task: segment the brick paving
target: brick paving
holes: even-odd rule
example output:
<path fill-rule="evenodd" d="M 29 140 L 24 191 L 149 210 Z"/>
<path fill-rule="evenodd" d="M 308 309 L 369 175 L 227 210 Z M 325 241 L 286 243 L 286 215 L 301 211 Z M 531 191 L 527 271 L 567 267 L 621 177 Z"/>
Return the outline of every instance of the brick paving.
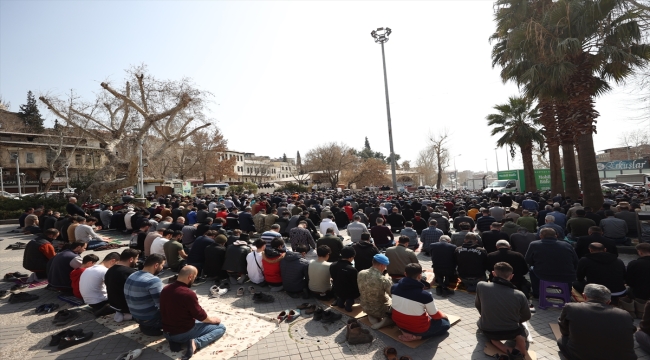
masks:
<path fill-rule="evenodd" d="M 314 322 L 304 316 L 290 324 L 281 323 L 277 330 L 242 353 L 232 359 L 245 360 L 279 359 L 286 360 L 318 360 L 351 358 L 365 360 L 385 359 L 381 350 L 385 346 L 394 346 L 400 355 L 409 355 L 415 360 L 440 359 L 491 359 L 482 352 L 486 339 L 477 331 L 478 313 L 474 307 L 474 295 L 458 291 L 455 295 L 445 298 L 434 295 L 437 305 L 443 312 L 461 317 L 461 321 L 450 329 L 449 335 L 430 340 L 416 349 L 412 349 L 377 331 L 370 330 L 375 339 L 371 344 L 351 346 L 345 342 L 344 331 L 345 315 L 341 322 L 330 325 Z M 72 307 L 57 299 L 55 293 L 39 287 L 26 290 L 41 297 L 38 301 L 20 304 L 9 304 L 5 299 L 0 301 L 0 359 L 115 359 L 119 354 L 142 347 L 138 343 L 114 332 L 96 322 L 90 312 L 80 311 L 80 317 L 65 327 L 58 328 L 51 323 L 54 314 L 38 315 L 33 311 L 36 306 L 44 303 L 53 302 L 61 304 L 63 309 Z M 559 309 L 538 310 L 530 321 L 530 328 L 534 341 L 530 346 L 540 360 L 564 359 L 559 354 L 549 323 L 556 322 L 560 313 Z M 218 300 L 274 317 L 280 311 L 294 307 L 306 301 L 302 299 L 293 299 L 282 293 L 273 294 L 277 301 L 271 304 L 254 304 L 248 294 L 239 298 L 231 291 Z M 21 267 L 23 250 L 3 250 L 11 243 L 18 241 L 27 242 L 31 237 L 6 233 L 16 225 L 0 225 L 0 270 L 0 274 L 25 270 Z M 47 346 L 51 335 L 72 327 L 94 332 L 94 337 L 88 342 L 60 351 Z M 145 348 L 140 359 L 169 359 L 168 357 L 151 349 Z M 207 296 L 209 287 L 213 284 L 209 282 L 194 288 L 200 296 Z M 419 259 L 424 268 L 430 268 L 430 260 L 420 254 Z M 637 344 L 636 351 L 640 359 L 650 359 L 650 355 L 639 349 Z M 14 284 L 0 282 L 0 290 L 8 289 Z M 621 258 L 627 263 L 636 256 L 622 254 Z M 96 252 L 100 258 L 111 250 Z M 162 279 L 172 275 L 168 272 L 163 272 Z"/>

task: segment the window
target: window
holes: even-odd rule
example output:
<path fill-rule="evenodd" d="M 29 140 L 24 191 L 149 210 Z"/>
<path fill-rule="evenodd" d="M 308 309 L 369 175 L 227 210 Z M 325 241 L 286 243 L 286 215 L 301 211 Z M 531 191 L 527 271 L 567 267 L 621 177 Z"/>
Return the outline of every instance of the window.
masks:
<path fill-rule="evenodd" d="M 75 157 L 75 165 L 80 166 L 82 165 L 82 155 L 80 154 L 76 154 Z"/>
<path fill-rule="evenodd" d="M 33 164 L 35 162 L 34 157 L 34 153 L 28 153 L 30 152 L 26 153 L 26 163 L 31 164 Z"/>
<path fill-rule="evenodd" d="M 86 166 L 87 165 L 91 165 L 92 163 L 92 155 L 90 154 L 86 154 L 85 159 Z"/>

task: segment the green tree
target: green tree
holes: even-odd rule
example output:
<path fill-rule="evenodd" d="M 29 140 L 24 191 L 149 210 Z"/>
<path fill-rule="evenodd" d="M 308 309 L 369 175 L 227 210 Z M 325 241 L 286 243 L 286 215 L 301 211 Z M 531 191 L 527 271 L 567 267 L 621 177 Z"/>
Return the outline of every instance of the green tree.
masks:
<path fill-rule="evenodd" d="M 287 162 L 287 158 L 286 153 L 283 153 L 282 161 L 285 162 Z"/>
<path fill-rule="evenodd" d="M 526 185 L 526 190 L 532 192 L 537 191 L 533 163 L 533 149 L 535 145 L 541 146 L 544 141 L 544 137 L 541 132 L 539 125 L 539 114 L 537 108 L 533 106 L 532 102 L 529 98 L 521 97 L 510 97 L 508 103 L 497 105 L 493 107 L 497 112 L 486 117 L 489 126 L 493 126 L 491 135 L 502 135 L 497 141 L 497 146 L 502 147 L 507 146 L 513 159 L 516 153 L 515 147 L 519 148 L 522 155 L 524 170 L 524 177 Z"/>
<path fill-rule="evenodd" d="M 369 141 L 367 137 L 365 137 L 364 148 L 360 151 L 355 151 L 357 156 L 364 160 L 370 159 L 372 158 L 379 159 L 383 161 L 385 161 L 385 156 L 380 152 L 375 152 L 371 149 Z"/>
<path fill-rule="evenodd" d="M 499 40 L 493 49 L 493 63 L 503 66 L 502 75 L 503 80 L 514 80 L 523 88 L 527 96 L 539 98 L 542 116 L 548 116 L 551 110 L 556 115 L 552 100 L 566 102 L 565 113 L 560 113 L 553 129 L 562 131 L 566 128 L 564 123 L 568 121 L 578 153 L 578 160 L 585 206 L 599 207 L 603 200 L 598 173 L 593 138 L 598 113 L 595 109 L 595 98 L 609 90 L 611 81 L 619 83 L 624 81 L 635 69 L 645 65 L 650 57 L 650 47 L 644 43 L 639 23 L 640 15 L 638 11 L 627 9 L 625 0 L 542 0 L 533 2 L 518 0 L 498 0 L 496 9 L 497 31 L 492 38 Z"/>
<path fill-rule="evenodd" d="M 24 105 L 20 105 L 19 115 L 28 131 L 36 133 L 42 133 L 44 130 L 43 121 L 44 121 L 39 111 L 37 104 L 36 99 L 31 91 L 28 91 L 27 98 L 27 103 Z"/>

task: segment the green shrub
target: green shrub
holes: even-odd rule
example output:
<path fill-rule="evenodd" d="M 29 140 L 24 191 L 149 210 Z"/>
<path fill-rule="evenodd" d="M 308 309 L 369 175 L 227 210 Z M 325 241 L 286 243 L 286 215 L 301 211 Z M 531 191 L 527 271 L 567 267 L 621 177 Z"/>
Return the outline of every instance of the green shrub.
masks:
<path fill-rule="evenodd" d="M 308 192 L 309 190 L 307 187 L 299 184 L 291 183 L 287 183 L 287 184 L 277 190 L 278 191 L 280 191 L 285 192 L 285 191 L 293 193 L 293 192 L 297 192 L 301 193 L 304 192 Z"/>
<path fill-rule="evenodd" d="M 258 189 L 258 186 L 255 184 L 251 182 L 244 182 L 242 186 L 244 189 L 249 191 L 252 193 L 256 193 Z"/>

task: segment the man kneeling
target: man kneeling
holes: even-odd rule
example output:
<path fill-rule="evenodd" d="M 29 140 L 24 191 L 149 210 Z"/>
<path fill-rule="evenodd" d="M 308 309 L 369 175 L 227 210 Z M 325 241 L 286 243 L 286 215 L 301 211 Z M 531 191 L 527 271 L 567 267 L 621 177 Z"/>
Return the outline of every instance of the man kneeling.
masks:
<path fill-rule="evenodd" d="M 416 263 L 411 263 L 405 266 L 405 277 L 392 287 L 391 291 L 392 295 L 392 319 L 404 333 L 398 337 L 402 341 L 414 341 L 444 334 L 450 327 L 450 323 L 447 316 L 437 309 L 435 305 L 434 300 L 430 292 L 424 290 L 424 284 L 420 281 L 422 277 L 422 268 L 420 264 Z"/>
<path fill-rule="evenodd" d="M 526 330 L 522 324 L 531 318 L 531 314 L 527 297 L 510 282 L 513 277 L 513 268 L 507 262 L 499 262 L 494 265 L 492 273 L 494 277 L 492 282 L 478 282 L 476 292 L 475 305 L 481 315 L 477 323 L 478 327 L 491 342 L 502 354 L 510 354 L 510 359 L 524 359 L 526 352 Z M 515 349 L 509 349 L 500 340 L 512 340 L 515 339 Z"/>
<path fill-rule="evenodd" d="M 199 304 L 197 296 L 190 288 L 198 274 L 198 270 L 193 266 L 187 265 L 180 270 L 176 282 L 164 288 L 160 295 L 160 306 L 164 335 L 169 342 L 187 343 L 187 351 L 183 359 L 189 359 L 196 351 L 207 346 L 222 337 L 226 329 L 217 316 L 209 316 Z"/>

